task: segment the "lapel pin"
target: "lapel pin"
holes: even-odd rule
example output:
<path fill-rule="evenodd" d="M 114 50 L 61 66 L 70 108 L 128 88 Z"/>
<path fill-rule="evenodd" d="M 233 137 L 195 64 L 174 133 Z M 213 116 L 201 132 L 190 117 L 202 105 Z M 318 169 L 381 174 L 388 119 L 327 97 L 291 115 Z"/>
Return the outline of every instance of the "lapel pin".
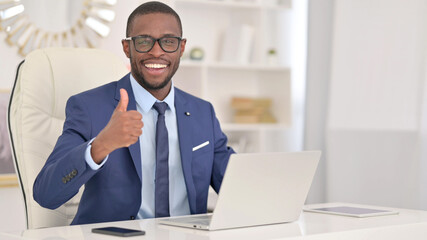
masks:
<path fill-rule="evenodd" d="M 186 117 L 187 116 L 190 116 L 190 113 L 189 112 L 185 112 Z"/>

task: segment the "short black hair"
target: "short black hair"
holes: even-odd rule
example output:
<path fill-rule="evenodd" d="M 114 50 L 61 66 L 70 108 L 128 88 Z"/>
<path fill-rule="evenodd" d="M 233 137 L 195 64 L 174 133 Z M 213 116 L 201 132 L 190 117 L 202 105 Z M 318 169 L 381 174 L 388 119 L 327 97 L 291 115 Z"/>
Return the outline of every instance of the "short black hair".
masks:
<path fill-rule="evenodd" d="M 130 34 L 132 26 L 134 20 L 137 16 L 149 14 L 154 13 L 160 13 L 169 14 L 175 17 L 179 25 L 180 33 L 182 37 L 182 33 L 183 35 L 182 24 L 179 15 L 169 6 L 163 3 L 156 1 L 150 1 L 152 2 L 147 2 L 142 4 L 135 9 L 130 15 L 127 22 L 126 35 L 126 37 L 130 37 Z"/>

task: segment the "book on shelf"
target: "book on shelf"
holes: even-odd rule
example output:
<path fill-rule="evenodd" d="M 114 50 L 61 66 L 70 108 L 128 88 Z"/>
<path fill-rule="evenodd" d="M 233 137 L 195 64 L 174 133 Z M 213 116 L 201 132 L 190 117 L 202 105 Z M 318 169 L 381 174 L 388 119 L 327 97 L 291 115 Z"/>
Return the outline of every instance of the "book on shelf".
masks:
<path fill-rule="evenodd" d="M 268 98 L 259 98 L 239 97 L 233 97 L 231 103 L 232 108 L 238 110 L 245 110 L 264 109 L 268 109 L 271 107 L 272 103 L 272 99 Z"/>
<path fill-rule="evenodd" d="M 269 98 L 255 98 L 237 97 L 233 97 L 231 101 L 231 106 L 234 110 L 234 114 L 233 119 L 235 123 L 276 123 L 277 121 L 271 112 L 272 100 Z"/>

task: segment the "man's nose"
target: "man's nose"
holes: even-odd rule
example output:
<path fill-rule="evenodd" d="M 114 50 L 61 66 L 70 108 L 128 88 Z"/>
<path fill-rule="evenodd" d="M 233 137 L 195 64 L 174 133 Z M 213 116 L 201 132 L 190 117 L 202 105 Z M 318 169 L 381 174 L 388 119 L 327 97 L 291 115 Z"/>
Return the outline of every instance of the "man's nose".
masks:
<path fill-rule="evenodd" d="M 165 53 L 161 47 L 160 46 L 159 42 L 157 40 L 154 44 L 153 48 L 151 49 L 149 53 L 155 57 L 159 57 Z"/>

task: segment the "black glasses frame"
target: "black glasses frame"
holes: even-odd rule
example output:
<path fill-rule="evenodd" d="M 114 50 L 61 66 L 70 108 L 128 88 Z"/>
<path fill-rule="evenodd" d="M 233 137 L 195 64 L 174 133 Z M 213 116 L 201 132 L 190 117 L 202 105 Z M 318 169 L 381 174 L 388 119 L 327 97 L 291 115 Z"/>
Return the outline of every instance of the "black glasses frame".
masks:
<path fill-rule="evenodd" d="M 159 38 L 152 38 L 154 37 L 143 35 L 139 35 L 141 36 L 128 37 L 122 40 L 131 41 L 133 41 L 134 47 L 137 52 L 142 53 L 146 53 L 152 50 L 152 49 L 157 41 L 159 45 L 164 52 L 171 53 L 175 52 L 179 49 L 181 42 L 182 41 L 184 40 L 185 41 L 186 39 L 180 37 L 174 36 L 167 36 Z M 137 49 L 135 40 L 140 38 L 149 38 L 153 40 L 153 44 L 152 45 L 149 49 L 145 51 L 141 51 Z M 174 38 L 178 40 L 177 48 L 173 51 L 168 51 L 164 49 L 161 43 L 161 40 L 165 38 Z"/>

